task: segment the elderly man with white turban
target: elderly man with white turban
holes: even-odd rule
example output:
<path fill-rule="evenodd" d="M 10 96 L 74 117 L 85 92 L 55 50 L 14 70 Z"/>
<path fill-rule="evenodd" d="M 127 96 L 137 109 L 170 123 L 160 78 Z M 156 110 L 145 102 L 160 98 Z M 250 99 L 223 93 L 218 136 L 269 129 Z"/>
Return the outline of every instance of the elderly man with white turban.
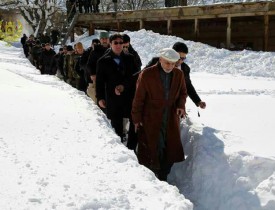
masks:
<path fill-rule="evenodd" d="M 181 117 L 185 117 L 185 107 L 187 92 L 183 72 L 175 67 L 176 63 L 180 58 L 178 53 L 173 48 L 163 48 L 160 53 L 159 63 L 144 70 L 140 73 L 137 83 L 136 93 L 133 101 L 132 112 L 132 118 L 138 133 L 138 149 L 137 154 L 139 162 L 153 171 L 160 180 L 166 180 L 173 164 L 184 160 L 184 152 L 181 143 L 180 135 L 179 120 Z"/>

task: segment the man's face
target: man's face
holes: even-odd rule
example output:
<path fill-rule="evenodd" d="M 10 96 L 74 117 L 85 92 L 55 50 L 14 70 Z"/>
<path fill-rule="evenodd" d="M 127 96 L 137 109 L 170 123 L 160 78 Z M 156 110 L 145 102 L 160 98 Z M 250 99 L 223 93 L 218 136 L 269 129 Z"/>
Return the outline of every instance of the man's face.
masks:
<path fill-rule="evenodd" d="M 171 62 L 161 57 L 160 57 L 159 61 L 163 69 L 166 73 L 170 73 L 172 71 L 176 64 L 176 62 Z"/>
<path fill-rule="evenodd" d="M 181 58 L 177 61 L 176 66 L 180 66 L 184 61 L 186 58 L 187 54 L 182 52 L 178 52 L 180 57 Z"/>
<path fill-rule="evenodd" d="M 81 54 L 79 55 L 83 54 L 84 50 L 82 47 L 77 47 L 76 45 L 76 50 L 77 54 Z"/>
<path fill-rule="evenodd" d="M 111 48 L 114 53 L 118 55 L 120 55 L 121 51 L 122 53 L 123 47 L 123 40 L 119 38 L 116 39 L 111 42 Z"/>
<path fill-rule="evenodd" d="M 123 49 L 124 53 L 127 53 L 125 54 L 129 53 L 129 50 L 128 49 L 130 44 L 129 42 L 123 44 Z"/>
<path fill-rule="evenodd" d="M 100 42 L 102 46 L 107 47 L 108 47 L 109 43 L 109 38 L 100 38 Z"/>
<path fill-rule="evenodd" d="M 67 52 L 67 48 L 65 46 L 63 49 L 63 53 L 66 54 Z"/>
<path fill-rule="evenodd" d="M 51 46 L 49 45 L 45 45 L 45 48 L 48 52 L 51 48 Z"/>

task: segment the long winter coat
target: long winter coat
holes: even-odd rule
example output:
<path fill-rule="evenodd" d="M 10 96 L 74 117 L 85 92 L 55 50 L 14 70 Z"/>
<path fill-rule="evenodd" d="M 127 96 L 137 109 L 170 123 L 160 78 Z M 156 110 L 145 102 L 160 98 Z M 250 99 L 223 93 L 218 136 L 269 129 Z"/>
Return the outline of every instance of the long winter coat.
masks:
<path fill-rule="evenodd" d="M 184 74 L 185 84 L 186 82 L 187 93 L 190 98 L 195 104 L 197 107 L 198 105 L 198 104 L 201 100 L 196 91 L 191 81 L 190 76 L 190 68 L 187 64 L 183 62 L 181 65 L 181 70 L 182 70 Z M 145 68 L 147 68 L 158 63 L 159 59 L 159 57 L 154 57 L 146 66 Z"/>
<path fill-rule="evenodd" d="M 160 76 L 160 70 L 163 71 L 159 65 L 155 65 L 142 71 L 139 76 L 137 83 L 137 87 L 135 96 L 132 107 L 132 118 L 134 123 L 143 123 L 138 132 L 138 158 L 140 163 L 152 169 L 159 169 L 158 146 L 163 113 L 164 109 L 168 107 L 168 112 L 166 156 L 168 164 L 169 163 L 179 162 L 184 160 L 184 154 L 180 138 L 179 117 L 176 112 L 177 108 L 185 109 L 185 105 L 187 94 L 183 72 L 178 69 L 174 68 L 172 73 L 171 86 L 169 93 L 169 99 L 166 101 L 163 87 Z"/>
<path fill-rule="evenodd" d="M 128 111 L 130 116 L 130 111 L 129 104 L 127 104 L 129 100 L 129 92 L 134 85 L 132 79 L 133 79 L 133 75 L 137 70 L 134 60 L 134 55 L 121 53 L 120 58 L 121 62 L 118 66 L 114 60 L 115 56 L 113 52 L 110 50 L 99 59 L 97 63 L 96 82 L 96 96 L 98 100 L 104 99 L 107 104 L 107 117 L 110 119 L 115 118 L 119 116 L 125 116 Z M 118 85 L 124 85 L 124 91 L 119 95 L 115 95 L 115 87 Z"/>

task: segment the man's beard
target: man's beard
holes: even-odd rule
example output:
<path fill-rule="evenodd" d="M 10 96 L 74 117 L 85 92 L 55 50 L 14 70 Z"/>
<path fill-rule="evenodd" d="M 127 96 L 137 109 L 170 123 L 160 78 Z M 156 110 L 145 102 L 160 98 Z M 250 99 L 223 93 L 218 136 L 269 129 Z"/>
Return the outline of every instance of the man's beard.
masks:
<path fill-rule="evenodd" d="M 169 73 L 174 69 L 172 68 L 171 70 L 167 70 L 163 68 L 163 69 L 165 73 Z"/>

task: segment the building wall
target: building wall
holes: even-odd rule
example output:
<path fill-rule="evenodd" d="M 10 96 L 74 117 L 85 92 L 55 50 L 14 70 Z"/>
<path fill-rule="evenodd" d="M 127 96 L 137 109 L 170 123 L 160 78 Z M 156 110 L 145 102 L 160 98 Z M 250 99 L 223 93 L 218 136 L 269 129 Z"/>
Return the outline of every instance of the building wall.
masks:
<path fill-rule="evenodd" d="M 210 19 L 200 19 L 198 22 L 198 31 L 195 35 L 195 20 L 180 20 L 172 21 L 172 35 L 176 36 L 181 37 L 186 40 L 190 40 L 197 41 L 219 48 L 226 48 L 227 30 L 227 18 L 214 18 Z M 231 23 L 231 39 L 230 50 L 236 50 L 251 49 L 257 51 L 264 51 L 264 16 L 250 16 L 248 17 L 240 17 L 232 18 Z M 152 22 L 145 22 L 144 28 L 148 30 L 152 30 L 157 33 L 163 34 L 167 34 L 167 21 L 154 21 Z M 275 51 L 275 16 L 270 16 L 269 23 L 269 35 L 268 46 L 267 51 Z"/>
<path fill-rule="evenodd" d="M 29 35 L 33 33 L 33 31 L 31 27 L 25 20 L 22 16 L 19 11 L 15 10 L 1 10 L 0 8 L 0 19 L 4 21 L 10 21 L 14 22 L 19 20 L 22 24 L 23 28 L 22 34 L 26 34 Z"/>

